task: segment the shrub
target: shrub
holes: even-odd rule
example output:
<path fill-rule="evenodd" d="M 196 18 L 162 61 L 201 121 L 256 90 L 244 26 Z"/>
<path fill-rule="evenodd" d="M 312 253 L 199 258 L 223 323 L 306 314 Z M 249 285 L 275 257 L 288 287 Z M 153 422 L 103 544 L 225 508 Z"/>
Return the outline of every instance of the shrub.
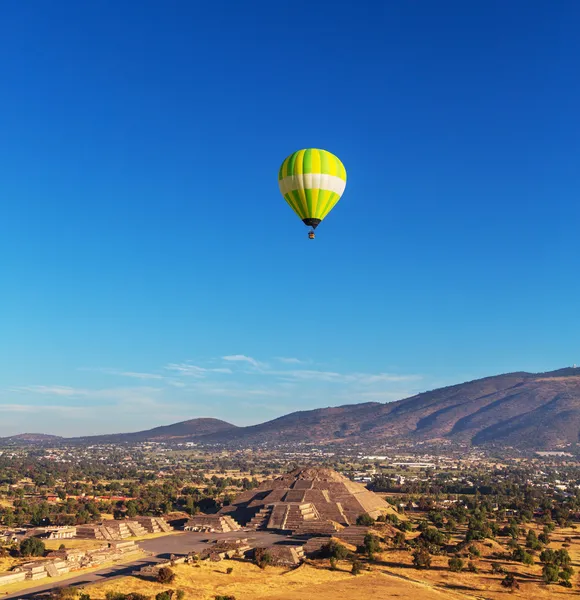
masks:
<path fill-rule="evenodd" d="M 174 594 L 173 590 L 167 590 L 169 591 L 164 591 L 159 593 L 155 596 L 155 600 L 172 600 Z"/>
<path fill-rule="evenodd" d="M 459 572 L 463 570 L 464 563 L 462 559 L 458 557 L 451 557 L 448 562 L 450 571 L 455 572 Z"/>
<path fill-rule="evenodd" d="M 394 546 L 399 548 L 404 546 L 406 542 L 406 540 L 405 535 L 401 532 L 397 532 L 395 536 L 394 537 L 393 542 Z"/>
<path fill-rule="evenodd" d="M 513 591 L 519 589 L 519 584 L 512 573 L 508 573 L 502 581 L 501 584 L 503 587 L 507 588 L 511 591 Z"/>
<path fill-rule="evenodd" d="M 23 557 L 39 556 L 37 557 L 44 556 L 45 550 L 45 544 L 39 538 L 33 537 L 25 539 L 20 543 L 20 552 Z"/>
<path fill-rule="evenodd" d="M 545 545 L 549 545 L 550 544 L 550 540 L 549 535 L 545 533 L 541 533 L 538 537 L 538 541 Z"/>
<path fill-rule="evenodd" d="M 53 591 L 51 597 L 54 600 L 75 600 L 78 596 L 79 590 L 75 588 L 69 587 L 67 588 L 60 588 Z"/>
<path fill-rule="evenodd" d="M 481 554 L 480 550 L 473 544 L 469 546 L 468 551 L 470 556 L 475 557 L 479 557 L 482 555 Z"/>
<path fill-rule="evenodd" d="M 175 574 L 171 568 L 167 567 L 161 567 L 158 572 L 156 579 L 157 582 L 163 584 L 169 584 L 173 582 L 175 578 Z"/>
<path fill-rule="evenodd" d="M 429 527 L 423 531 L 419 537 L 419 540 L 427 544 L 432 545 L 442 546 L 446 543 L 447 539 L 446 535 L 441 532 L 433 527 Z"/>
<path fill-rule="evenodd" d="M 379 552 L 381 548 L 379 539 L 377 536 L 370 533 L 367 533 L 364 538 L 364 550 L 368 556 L 368 557 L 372 559 L 375 553 Z"/>
<path fill-rule="evenodd" d="M 560 572 L 558 566 L 553 564 L 545 564 L 543 568 L 542 575 L 543 579 L 546 584 L 557 583 L 558 581 Z"/>
<path fill-rule="evenodd" d="M 180 590 L 177 591 L 176 596 L 176 600 L 185 600 L 185 591 L 180 589 Z"/>
<path fill-rule="evenodd" d="M 468 568 L 467 566 L 468 571 L 474 573 L 478 573 L 479 571 L 478 567 L 477 566 L 474 562 L 470 561 L 468 563 Z"/>
<path fill-rule="evenodd" d="M 530 566 L 534 564 L 534 560 L 532 555 L 524 550 L 524 549 L 518 546 L 514 551 L 511 558 L 515 561 L 521 562 L 526 565 L 530 565 Z"/>
<path fill-rule="evenodd" d="M 81 593 L 79 597 L 79 600 L 91 600 L 90 595 L 86 593 Z"/>
<path fill-rule="evenodd" d="M 342 544 L 332 539 L 327 545 L 323 547 L 323 552 L 326 556 L 334 558 L 338 560 L 343 560 L 348 557 L 349 552 L 347 548 Z"/>
<path fill-rule="evenodd" d="M 214 600 L 236 600 L 235 596 L 231 595 L 216 595 L 215 597 L 214 595 Z"/>
<path fill-rule="evenodd" d="M 374 525 L 375 521 L 369 514 L 365 513 L 360 515 L 359 516 L 356 521 L 356 525 L 363 526 L 370 526 Z"/>
<path fill-rule="evenodd" d="M 427 549 L 423 548 L 418 548 L 413 554 L 413 563 L 416 568 L 430 568 L 431 564 L 431 556 Z"/>
<path fill-rule="evenodd" d="M 228 574 L 231 574 L 233 571 L 233 567 L 229 567 L 226 569 L 226 573 Z"/>
<path fill-rule="evenodd" d="M 265 569 L 267 566 L 272 564 L 273 560 L 271 553 L 267 550 L 262 548 L 257 548 L 255 551 L 254 561 L 257 566 L 261 569 Z"/>
<path fill-rule="evenodd" d="M 337 568 L 337 559 L 334 557 L 330 557 L 330 566 L 331 570 L 336 570 Z"/>
<path fill-rule="evenodd" d="M 361 563 L 358 559 L 354 559 L 352 562 L 352 566 L 351 573 L 354 575 L 359 575 L 362 569 L 362 565 Z"/>
<path fill-rule="evenodd" d="M 505 567 L 497 563 L 493 563 L 492 566 L 492 573 L 495 574 L 504 574 L 507 572 L 506 571 Z"/>

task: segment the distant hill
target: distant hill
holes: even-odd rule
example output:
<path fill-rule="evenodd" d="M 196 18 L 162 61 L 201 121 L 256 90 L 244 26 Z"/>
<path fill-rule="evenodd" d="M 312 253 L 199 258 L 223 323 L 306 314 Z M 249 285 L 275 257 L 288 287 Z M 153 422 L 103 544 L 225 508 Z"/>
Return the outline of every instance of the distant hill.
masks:
<path fill-rule="evenodd" d="M 53 441 L 62 440 L 63 438 L 59 436 L 45 434 L 35 433 L 24 433 L 4 438 L 0 438 L 0 441 L 9 442 L 36 443 L 48 442 Z"/>
<path fill-rule="evenodd" d="M 237 441 L 248 445 L 267 442 L 313 441 L 318 442 L 365 440 L 375 442 L 387 441 L 436 442 L 447 440 L 476 444 L 493 443 L 524 448 L 547 448 L 580 441 L 580 368 L 568 368 L 547 373 L 535 374 L 522 372 L 495 376 L 426 392 L 400 401 L 385 404 L 370 403 L 298 412 L 255 426 L 241 428 L 208 436 L 207 440 L 227 442 Z"/>
<path fill-rule="evenodd" d="M 212 434 L 223 433 L 238 429 L 236 426 L 218 419 L 208 418 L 197 418 L 170 425 L 157 427 L 149 430 L 132 433 L 115 434 L 96 436 L 90 436 L 79 438 L 70 438 L 69 441 L 84 441 L 92 443 L 115 443 L 149 441 L 187 440 L 191 440 Z"/>
<path fill-rule="evenodd" d="M 521 372 L 494 376 L 426 392 L 400 401 L 388 403 L 366 403 L 296 412 L 255 426 L 239 427 L 217 419 L 194 419 L 141 432 L 66 439 L 67 442 L 90 443 L 117 443 L 147 441 L 190 440 L 248 446 L 306 441 L 316 443 L 368 441 L 372 443 L 391 442 L 433 442 L 452 441 L 478 445 L 490 443 L 527 449 L 547 449 L 580 441 L 580 368 L 565 368 L 557 371 L 536 374 Z M 25 434 L 3 439 L 25 442 L 57 440 L 56 436 L 43 436 L 39 434 Z"/>

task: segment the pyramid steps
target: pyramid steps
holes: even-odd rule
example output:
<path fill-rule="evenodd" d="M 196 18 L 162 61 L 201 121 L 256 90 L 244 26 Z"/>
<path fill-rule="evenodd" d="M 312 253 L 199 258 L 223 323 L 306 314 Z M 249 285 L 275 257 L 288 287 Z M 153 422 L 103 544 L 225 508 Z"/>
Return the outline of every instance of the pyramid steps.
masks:
<path fill-rule="evenodd" d="M 266 529 L 272 512 L 273 510 L 273 506 L 267 506 L 260 509 L 252 518 L 248 524 L 247 528 L 255 530 L 262 530 Z"/>
<path fill-rule="evenodd" d="M 139 537 L 147 535 L 147 531 L 139 522 L 135 521 L 127 521 L 126 525 L 132 535 L 136 537 Z"/>

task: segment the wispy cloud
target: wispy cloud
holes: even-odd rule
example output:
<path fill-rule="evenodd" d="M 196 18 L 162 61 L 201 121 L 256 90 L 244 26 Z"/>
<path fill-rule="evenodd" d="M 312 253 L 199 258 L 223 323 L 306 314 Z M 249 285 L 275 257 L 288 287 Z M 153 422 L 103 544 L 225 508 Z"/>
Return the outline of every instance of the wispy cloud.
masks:
<path fill-rule="evenodd" d="M 283 363 L 288 364 L 306 364 L 306 361 L 293 357 L 276 357 L 276 360 Z"/>
<path fill-rule="evenodd" d="M 90 392 L 89 390 L 67 386 L 28 385 L 30 386 L 19 386 L 9 389 L 9 391 L 21 393 L 29 393 L 46 395 L 57 396 L 71 397 L 88 395 Z"/>
<path fill-rule="evenodd" d="M 410 381 L 422 379 L 420 375 L 397 375 L 382 373 L 377 374 L 359 373 L 343 373 L 328 371 L 302 369 L 302 370 L 271 371 L 270 374 L 287 380 L 291 379 L 302 380 L 311 380 L 335 383 L 356 383 L 364 385 L 369 385 L 388 382 L 389 383 Z"/>
<path fill-rule="evenodd" d="M 85 433 L 137 430 L 200 416 L 211 416 L 245 424 L 262 422 L 266 413 L 270 419 L 293 411 L 369 401 L 387 402 L 416 394 L 427 384 L 421 375 L 386 372 L 364 372 L 334 367 L 330 369 L 312 361 L 290 356 L 274 356 L 261 360 L 245 354 L 231 354 L 208 360 L 188 360 L 170 363 L 155 369 L 91 368 L 77 369 L 119 377 L 116 386 L 95 387 L 82 380 L 80 385 L 25 385 L 0 389 L 0 430 L 7 431 L 35 429 L 44 430 L 52 424 L 50 431 Z M 117 416 L 112 424 L 110 414 Z"/>
<path fill-rule="evenodd" d="M 43 405 L 15 404 L 0 404 L 0 412 L 13 413 L 19 413 L 36 414 L 40 412 L 56 412 L 70 414 L 74 413 L 78 414 L 85 411 L 85 407 L 79 407 L 59 405 Z"/>
<path fill-rule="evenodd" d="M 223 360 L 233 362 L 244 362 L 248 363 L 257 368 L 260 368 L 264 366 L 264 364 L 251 357 L 240 354 L 235 355 L 227 355 L 222 357 Z"/>
<path fill-rule="evenodd" d="M 92 368 L 84 367 L 77 370 L 84 371 L 89 371 L 98 372 L 111 375 L 146 380 L 162 380 L 166 378 L 163 375 L 156 373 L 139 372 L 127 371 L 121 369 L 107 368 Z"/>
<path fill-rule="evenodd" d="M 85 398 L 104 400 L 104 399 L 124 401 L 136 398 L 141 398 L 156 394 L 163 389 L 147 386 L 130 387 L 132 386 L 109 388 L 93 389 L 70 387 L 72 386 L 46 385 L 30 385 L 28 386 L 20 386 L 9 388 L 9 392 L 14 392 L 22 394 L 64 397 L 72 399 Z"/>
<path fill-rule="evenodd" d="M 230 374 L 233 372 L 228 368 L 210 368 L 202 367 L 189 363 L 173 363 L 166 366 L 165 369 L 171 371 L 176 372 L 181 375 L 201 378 L 207 376 L 207 374 L 212 373 Z"/>

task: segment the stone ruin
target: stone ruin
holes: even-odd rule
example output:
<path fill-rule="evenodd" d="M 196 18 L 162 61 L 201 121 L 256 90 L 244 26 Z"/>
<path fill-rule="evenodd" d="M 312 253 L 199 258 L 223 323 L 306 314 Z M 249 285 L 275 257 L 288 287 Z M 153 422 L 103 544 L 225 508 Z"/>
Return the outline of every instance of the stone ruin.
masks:
<path fill-rule="evenodd" d="M 185 523 L 184 528 L 185 531 L 215 532 L 226 532 L 237 531 L 241 529 L 240 524 L 235 521 L 231 516 L 215 514 L 215 515 L 200 514 L 194 516 Z"/>
<path fill-rule="evenodd" d="M 31 580 L 39 580 L 49 577 L 56 577 L 74 571 L 97 566 L 107 562 L 119 560 L 125 555 L 136 552 L 140 549 L 132 540 L 124 542 L 115 542 L 94 550 L 85 551 L 78 549 L 62 550 L 50 552 L 45 559 L 29 562 L 21 565 L 9 572 L 0 573 L 0 586 Z"/>
<path fill-rule="evenodd" d="M 76 537 L 83 539 L 113 540 L 126 539 L 132 537 L 141 537 L 151 533 L 171 532 L 173 529 L 163 518 L 157 517 L 138 517 L 132 520 L 110 520 L 104 521 L 98 524 L 77 525 Z"/>
<path fill-rule="evenodd" d="M 361 485 L 330 469 L 313 467 L 297 469 L 276 479 L 265 481 L 256 488 L 242 493 L 228 506 L 222 508 L 217 515 L 231 517 L 248 529 L 259 530 L 275 530 L 300 535 L 333 535 L 347 527 L 354 525 L 359 516 L 366 513 L 375 518 L 388 512 L 394 512 L 393 508 L 380 497 Z"/>

